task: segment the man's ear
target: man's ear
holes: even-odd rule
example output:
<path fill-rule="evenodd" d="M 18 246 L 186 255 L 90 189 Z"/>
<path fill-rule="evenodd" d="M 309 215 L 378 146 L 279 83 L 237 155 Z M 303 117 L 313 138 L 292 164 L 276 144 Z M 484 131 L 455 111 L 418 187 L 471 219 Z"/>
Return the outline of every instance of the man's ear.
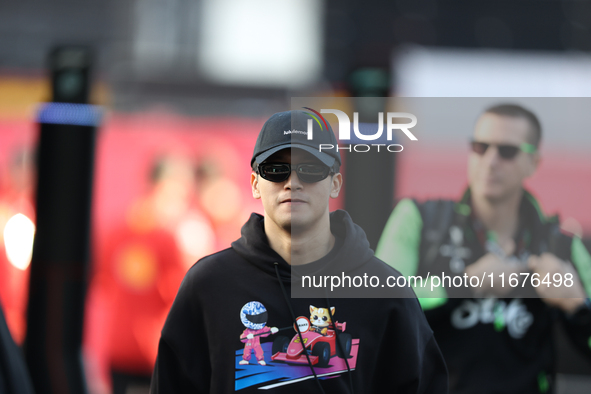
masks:
<path fill-rule="evenodd" d="M 533 175 L 536 171 L 541 161 L 541 159 L 540 154 L 536 152 L 531 155 L 529 162 L 529 166 L 527 174 L 527 178 Z"/>
<path fill-rule="evenodd" d="M 331 181 L 331 190 L 330 197 L 333 198 L 337 198 L 339 195 L 342 186 L 343 180 L 342 175 L 341 173 L 337 173 L 332 176 Z"/>
<path fill-rule="evenodd" d="M 258 186 L 258 176 L 259 175 L 252 171 L 250 181 L 252 192 L 253 198 L 258 199 L 262 198 L 261 197 L 260 192 Z"/>

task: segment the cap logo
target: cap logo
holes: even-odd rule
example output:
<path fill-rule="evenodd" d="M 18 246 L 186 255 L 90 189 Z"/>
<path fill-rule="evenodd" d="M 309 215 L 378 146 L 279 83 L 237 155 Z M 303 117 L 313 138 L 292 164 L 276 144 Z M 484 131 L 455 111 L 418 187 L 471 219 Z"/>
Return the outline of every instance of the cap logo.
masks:
<path fill-rule="evenodd" d="M 307 135 L 308 133 L 304 131 L 298 130 L 286 130 L 288 131 L 284 131 L 284 135 L 295 134 L 300 134 Z"/>

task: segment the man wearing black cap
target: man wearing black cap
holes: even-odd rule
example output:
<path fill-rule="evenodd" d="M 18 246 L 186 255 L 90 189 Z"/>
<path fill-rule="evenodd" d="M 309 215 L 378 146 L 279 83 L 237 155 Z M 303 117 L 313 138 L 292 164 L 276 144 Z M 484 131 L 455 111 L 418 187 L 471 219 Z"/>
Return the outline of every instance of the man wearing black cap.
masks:
<path fill-rule="evenodd" d="M 402 298 L 373 299 L 361 298 L 337 298 L 324 286 L 319 297 L 297 298 L 288 295 L 297 286 L 302 286 L 304 274 L 325 273 L 327 268 L 339 269 L 348 275 L 357 276 L 363 272 L 399 277 L 399 273 L 374 257 L 364 233 L 343 210 L 329 213 L 328 202 L 339 195 L 343 180 L 339 170 L 341 159 L 337 150 L 319 152 L 320 144 L 338 145 L 329 125 L 306 111 L 289 111 L 273 115 L 264 125 L 259 135 L 251 162 L 251 182 L 253 197 L 262 201 L 266 216 L 253 214 L 242 229 L 242 237 L 225 250 L 202 259 L 189 270 L 180 288 L 163 329 L 151 389 L 152 393 L 249 393 L 264 389 L 274 392 L 363 393 L 387 392 L 408 393 L 447 393 L 447 373 L 441 354 L 412 291 L 401 289 Z"/>

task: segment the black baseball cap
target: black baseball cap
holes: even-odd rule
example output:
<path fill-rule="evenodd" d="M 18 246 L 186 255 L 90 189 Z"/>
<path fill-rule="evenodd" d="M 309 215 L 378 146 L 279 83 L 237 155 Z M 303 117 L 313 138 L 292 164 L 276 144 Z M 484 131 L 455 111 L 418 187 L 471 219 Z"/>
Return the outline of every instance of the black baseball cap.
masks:
<path fill-rule="evenodd" d="M 293 110 L 273 114 L 264 124 L 258 136 L 251 161 L 251 167 L 254 169 L 273 154 L 281 150 L 289 148 L 297 148 L 309 152 L 329 167 L 333 168 L 336 161 L 340 166 L 341 160 L 340 154 L 337 150 L 338 143 L 329 123 L 317 114 L 300 110 Z M 312 120 L 312 139 L 308 139 L 308 120 Z M 332 148 L 320 151 L 320 144 L 331 144 Z"/>

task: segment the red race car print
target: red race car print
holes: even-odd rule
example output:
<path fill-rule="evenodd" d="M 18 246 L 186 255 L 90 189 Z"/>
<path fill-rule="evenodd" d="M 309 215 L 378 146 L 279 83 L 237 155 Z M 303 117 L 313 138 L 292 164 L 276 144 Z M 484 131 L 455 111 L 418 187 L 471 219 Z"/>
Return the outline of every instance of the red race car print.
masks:
<path fill-rule="evenodd" d="M 325 335 L 323 335 L 315 330 L 311 329 L 310 319 L 302 316 L 295 319 L 299 327 L 304 344 L 303 347 L 296 329 L 296 335 L 290 341 L 288 337 L 284 336 L 279 336 L 274 340 L 272 348 L 272 360 L 298 364 L 309 364 L 304 349 L 308 354 L 312 365 L 316 365 L 323 368 L 328 367 L 330 359 L 336 355 L 341 358 L 349 358 L 352 344 L 352 338 L 350 334 L 344 332 L 346 327 L 346 323 L 335 322 L 334 327 L 330 326 Z M 337 346 L 337 334 L 334 329 L 339 330 L 338 337 L 341 347 Z"/>

